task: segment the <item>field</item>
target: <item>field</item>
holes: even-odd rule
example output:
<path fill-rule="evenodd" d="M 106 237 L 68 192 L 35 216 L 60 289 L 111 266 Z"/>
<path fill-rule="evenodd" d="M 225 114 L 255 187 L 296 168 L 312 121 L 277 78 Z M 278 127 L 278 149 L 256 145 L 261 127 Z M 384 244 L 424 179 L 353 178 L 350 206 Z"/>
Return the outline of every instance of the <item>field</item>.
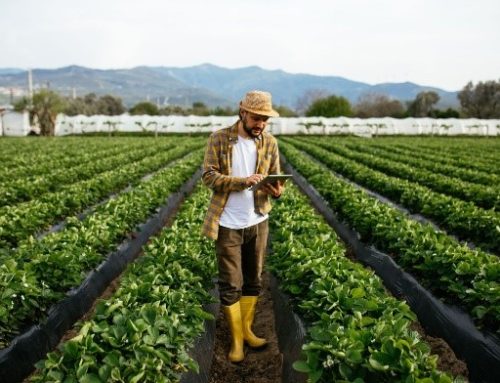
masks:
<path fill-rule="evenodd" d="M 266 268 L 275 277 L 306 329 L 301 356 L 292 361 L 296 376 L 308 376 L 311 382 L 440 382 L 465 381 L 492 382 L 500 380 L 498 369 L 487 368 L 500 361 L 500 140 L 493 138 L 391 137 L 369 139 L 331 136 L 283 136 L 278 138 L 285 172 L 292 172 L 299 187 L 290 183 L 270 214 L 271 240 Z M 13 138 L 0 140 L 0 370 L 1 382 L 22 381 L 37 368 L 28 381 L 41 382 L 175 382 L 186 378 L 187 371 L 203 369 L 194 352 L 214 316 L 207 311 L 217 271 L 213 243 L 201 237 L 200 228 L 211 192 L 198 182 L 207 136 L 175 136 L 158 137 L 107 137 Z M 465 360 L 466 370 L 452 367 L 430 342 L 425 331 L 449 345 L 452 358 Z"/>

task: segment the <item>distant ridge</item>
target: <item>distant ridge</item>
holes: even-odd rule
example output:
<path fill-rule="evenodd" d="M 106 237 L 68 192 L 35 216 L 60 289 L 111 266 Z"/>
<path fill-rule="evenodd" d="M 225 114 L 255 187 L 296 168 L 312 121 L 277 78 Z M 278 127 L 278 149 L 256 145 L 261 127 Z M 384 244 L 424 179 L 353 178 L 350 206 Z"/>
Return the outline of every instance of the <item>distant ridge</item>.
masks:
<path fill-rule="evenodd" d="M 230 69 L 206 63 L 189 67 L 161 67 L 141 66 L 129 69 L 93 69 L 75 65 L 54 69 L 32 69 L 34 87 L 48 87 L 65 95 L 71 95 L 74 87 L 77 95 L 81 96 L 94 91 L 97 95 L 112 94 L 121 97 L 129 107 L 139 101 L 148 100 L 156 103 L 189 106 L 194 102 L 202 102 L 209 106 L 235 106 L 245 92 L 252 89 L 261 89 L 271 91 L 275 105 L 283 105 L 295 109 L 298 100 L 308 91 L 321 91 L 346 97 L 354 104 L 363 93 L 382 93 L 403 102 L 413 100 L 419 92 L 431 90 L 437 92 L 440 96 L 439 107 L 458 107 L 457 92 L 449 92 L 436 87 L 424 86 L 409 82 L 399 83 L 385 83 L 373 85 L 336 76 L 322 76 L 307 74 L 293 74 L 280 70 L 268 70 L 255 66 Z M 0 68 L 0 87 L 27 88 L 27 78 L 25 70 L 14 68 Z"/>

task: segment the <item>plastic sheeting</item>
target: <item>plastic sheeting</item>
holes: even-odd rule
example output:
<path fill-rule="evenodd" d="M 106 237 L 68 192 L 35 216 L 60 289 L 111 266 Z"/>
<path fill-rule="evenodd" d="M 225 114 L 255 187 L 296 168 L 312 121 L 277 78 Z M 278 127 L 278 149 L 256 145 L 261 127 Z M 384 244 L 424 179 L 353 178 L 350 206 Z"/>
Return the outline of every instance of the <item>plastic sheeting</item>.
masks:
<path fill-rule="evenodd" d="M 0 114 L 0 136 L 27 136 L 31 129 L 29 122 L 29 115 L 27 112 L 21 113 L 9 111 Z"/>
<path fill-rule="evenodd" d="M 367 137 L 382 135 L 467 135 L 493 136 L 500 135 L 500 120 L 408 118 L 404 119 L 384 118 L 371 118 L 365 119 L 340 117 L 336 118 L 314 117 L 297 117 L 293 118 L 271 118 L 268 123 L 268 130 L 273 134 L 350 134 Z M 231 125 L 238 120 L 238 116 L 133 116 L 125 114 L 118 116 L 104 116 L 100 115 L 90 116 L 71 116 L 59 115 L 56 120 L 55 135 L 61 135 L 78 134 L 96 132 L 106 133 L 119 132 L 184 133 L 208 133 Z"/>
<path fill-rule="evenodd" d="M 220 309 L 220 304 L 217 299 L 219 295 L 217 286 L 216 286 L 209 292 L 217 301 L 216 303 L 212 303 L 204 306 L 204 310 L 210 313 L 214 316 L 214 320 L 205 320 L 205 332 L 196 340 L 195 344 L 188 354 L 199 364 L 199 372 L 189 371 L 183 374 L 180 383 L 205 383 L 209 381 L 215 341 L 216 320 Z"/>
<path fill-rule="evenodd" d="M 301 319 L 294 313 L 288 296 L 279 289 L 278 280 L 271 274 L 271 289 L 275 319 L 275 324 L 278 340 L 279 348 L 283 356 L 282 378 L 282 382 L 297 383 L 305 383 L 307 380 L 307 374 L 299 372 L 293 369 L 293 363 L 301 358 L 302 346 L 305 342 L 306 332 L 305 327 Z"/>
<path fill-rule="evenodd" d="M 135 259 L 150 237 L 159 231 L 173 214 L 184 197 L 191 192 L 201 176 L 201 168 L 178 190 L 168 198 L 165 205 L 139 229 L 137 235 L 133 240 L 125 242 L 94 270 L 89 273 L 87 277 L 79 287 L 67 293 L 67 297 L 52 307 L 49 311 L 47 319 L 42 323 L 33 326 L 26 332 L 15 338 L 8 347 L 0 351 L 0 372 L 1 382 L 20 382 L 34 370 L 34 364 L 55 348 L 68 329 L 92 307 L 93 302 L 101 295 L 113 279 L 119 276 L 129 263 Z"/>
<path fill-rule="evenodd" d="M 430 335 L 442 338 L 449 344 L 459 358 L 464 360 L 468 367 L 470 381 L 480 383 L 500 383 L 500 369 L 495 367 L 500 365 L 500 339 L 493 334 L 479 331 L 475 326 L 470 316 L 461 309 L 455 306 L 445 304 L 424 288 L 409 274 L 400 268 L 391 257 L 361 242 L 357 233 L 339 220 L 322 197 L 299 173 L 283 160 L 284 164 L 284 172 L 294 175 L 294 180 L 305 194 L 308 195 L 316 209 L 321 213 L 343 241 L 350 246 L 358 259 L 363 263 L 371 267 L 382 279 L 385 285 L 394 296 L 406 300 L 414 313 L 418 316 L 419 321 Z"/>

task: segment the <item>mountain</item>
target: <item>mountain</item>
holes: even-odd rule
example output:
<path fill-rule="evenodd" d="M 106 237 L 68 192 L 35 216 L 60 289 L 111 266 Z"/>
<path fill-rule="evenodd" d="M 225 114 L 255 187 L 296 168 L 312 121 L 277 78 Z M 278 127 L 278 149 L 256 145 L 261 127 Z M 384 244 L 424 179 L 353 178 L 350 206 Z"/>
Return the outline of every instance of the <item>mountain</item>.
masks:
<path fill-rule="evenodd" d="M 409 82 L 401 83 L 387 83 L 372 85 L 335 76 L 321 76 L 306 74 L 293 74 L 280 70 L 266 70 L 256 66 L 230 69 L 208 64 L 189 67 L 154 67 L 142 66 L 129 69 L 118 69 L 104 70 L 87 68 L 75 65 L 56 69 L 33 69 L 34 89 L 47 86 L 66 95 L 71 95 L 74 88 L 78 96 L 93 92 L 99 95 L 110 94 L 122 97 L 124 103 L 130 106 L 137 102 L 148 99 L 153 102 L 189 106 L 195 101 L 204 103 L 209 106 L 235 106 L 244 94 L 250 89 L 263 89 L 271 92 L 275 105 L 284 105 L 294 109 L 297 105 L 298 100 L 308 92 L 320 91 L 326 94 L 334 94 L 346 97 L 354 104 L 363 93 L 382 93 L 402 101 L 413 100 L 420 91 L 435 90 L 440 96 L 439 107 L 458 107 L 457 92 L 450 92 L 434 87 L 423 86 Z M 0 88 L 18 87 L 27 88 L 27 74 L 21 70 L 0 68 Z"/>
<path fill-rule="evenodd" d="M 17 68 L 0 68 L 0 75 L 5 75 L 21 73 L 25 71 L 25 70 Z"/>

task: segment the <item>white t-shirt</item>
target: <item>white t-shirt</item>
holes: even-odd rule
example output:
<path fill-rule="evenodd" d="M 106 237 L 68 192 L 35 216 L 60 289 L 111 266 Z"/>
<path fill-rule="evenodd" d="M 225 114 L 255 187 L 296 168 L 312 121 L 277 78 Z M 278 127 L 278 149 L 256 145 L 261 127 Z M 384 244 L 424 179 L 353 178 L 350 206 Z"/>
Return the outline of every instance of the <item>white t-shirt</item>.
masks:
<path fill-rule="evenodd" d="M 268 215 L 261 215 L 255 212 L 254 199 L 254 195 L 252 190 L 247 189 L 237 192 L 231 192 L 221 215 L 219 225 L 231 229 L 241 229 L 252 226 L 261 222 L 268 218 Z M 237 143 L 233 145 L 232 158 L 232 176 L 241 177 L 248 177 L 255 173 L 257 158 L 257 150 L 255 141 L 251 138 L 247 139 L 239 136 Z"/>

